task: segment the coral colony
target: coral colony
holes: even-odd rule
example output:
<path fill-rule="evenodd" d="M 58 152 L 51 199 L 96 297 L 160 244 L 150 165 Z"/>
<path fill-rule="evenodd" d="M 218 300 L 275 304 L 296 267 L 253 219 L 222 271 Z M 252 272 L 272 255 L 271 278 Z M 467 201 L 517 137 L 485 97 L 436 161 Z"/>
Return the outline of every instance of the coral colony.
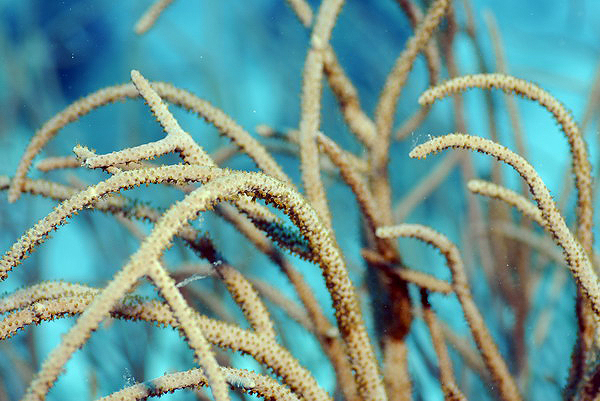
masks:
<path fill-rule="evenodd" d="M 259 125 L 252 134 L 227 113 L 195 94 L 131 66 L 129 83 L 106 87 L 77 100 L 42 125 L 32 137 L 13 175 L 0 177 L 0 185 L 11 203 L 20 201 L 24 193 L 53 200 L 55 207 L 15 241 L 1 258 L 0 279 L 10 279 L 13 269 L 33 269 L 24 259 L 51 241 L 50 235 L 91 210 L 115 219 L 140 241 L 123 266 L 105 266 L 111 277 L 103 282 L 34 281 L 0 297 L 0 353 L 29 365 L 30 375 L 2 374 L 0 397 L 20 397 L 31 400 L 101 397 L 106 400 L 140 400 L 172 393 L 220 401 L 245 398 L 244 392 L 267 400 L 366 401 L 429 399 L 464 400 L 497 399 L 512 401 L 532 398 L 537 366 L 527 360 L 534 346 L 526 325 L 542 325 L 534 283 L 541 281 L 540 255 L 554 257 L 556 277 L 572 277 L 572 324 L 550 322 L 570 329 L 572 357 L 559 362 L 563 382 L 535 382 L 565 400 L 590 400 L 600 398 L 600 366 L 597 361 L 600 294 L 593 242 L 593 173 L 582 131 L 562 102 L 536 84 L 508 74 L 501 60 L 500 33 L 487 21 L 498 52 L 495 72 L 464 75 L 458 71 L 452 45 L 460 30 L 476 41 L 472 19 L 458 20 L 457 8 L 469 12 L 470 2 L 398 0 L 397 4 L 414 28 L 389 72 L 372 113 L 366 110 L 333 45 L 332 34 L 345 2 L 324 0 L 316 7 L 302 0 L 287 0 L 288 11 L 308 33 L 301 83 L 300 115 L 296 127 Z M 74 356 L 92 346 L 93 338 L 122 320 L 146 327 L 155 334 L 174 329 L 194 355 L 185 369 L 129 379 L 115 389 L 88 377 L 89 394 L 58 394 L 55 388 Z M 535 105 L 554 119 L 568 142 L 577 201 L 572 210 L 558 207 L 547 186 L 523 152 L 521 131 L 512 132 L 518 151 L 467 131 L 463 99 L 467 92 L 501 94 L 511 120 L 518 122 L 520 114 L 514 100 Z M 42 159 L 47 144 L 71 123 L 116 101 L 143 98 L 149 119 L 155 119 L 165 133 L 160 138 L 102 154 L 80 141 L 72 144 L 72 155 Z M 406 223 L 411 212 L 453 173 L 455 190 L 469 200 L 469 218 L 464 229 L 467 241 L 426 221 Z M 261 263 L 274 266 L 287 281 L 285 290 L 237 262 L 207 221 L 209 217 L 236 232 L 239 250 L 265 255 Z M 442 100 L 454 106 L 454 132 L 418 137 L 408 155 L 389 152 L 394 144 L 423 129 L 423 124 Z M 22 340 L 38 326 L 69 317 L 71 324 L 58 343 L 38 364 L 30 364 L 33 345 Z M 331 187 L 343 187 L 357 206 L 355 257 L 347 255 L 348 236 L 337 227 Z M 422 57 L 430 87 L 412 100 L 420 108 L 403 122 L 396 122 L 399 101 L 417 59 Z M 400 192 L 390 174 L 398 159 L 423 159 L 441 152 L 415 189 Z M 172 111 L 182 107 L 217 129 L 230 145 L 211 153 Z M 357 146 L 350 150 L 322 125 L 326 90 L 337 102 L 339 116 Z M 141 36 L 166 19 L 171 1 L 158 0 L 137 23 L 135 31 Z M 289 341 L 307 335 L 330 373 L 322 377 Z M 401 244 L 429 244 L 429 252 L 442 254 L 430 270 L 401 253 Z M 148 186 L 166 188 L 179 196 L 164 207 L 138 197 Z M 495 163 L 488 181 L 479 178 L 473 160 L 475 152 L 490 156 L 476 159 Z M 320 286 L 327 289 L 327 299 L 318 296 L 304 266 L 321 271 Z M 500 165 L 512 167 L 522 181 L 517 191 L 503 180 Z M 496 307 L 483 309 L 476 289 L 486 285 Z M 227 163 L 239 153 L 248 156 L 255 165 L 244 170 Z M 73 180 L 74 172 L 99 170 L 98 181 Z M 52 174 L 40 179 L 30 178 L 34 159 L 36 169 Z M 172 351 L 153 345 L 147 352 L 165 355 Z M 512 316 L 500 327 L 495 312 Z M 129 347 L 143 347 L 143 340 L 130 342 Z M 280 153 L 297 164 L 282 163 Z M 447 322 L 458 320 L 464 331 Z M 168 256 L 176 250 L 185 257 Z"/>

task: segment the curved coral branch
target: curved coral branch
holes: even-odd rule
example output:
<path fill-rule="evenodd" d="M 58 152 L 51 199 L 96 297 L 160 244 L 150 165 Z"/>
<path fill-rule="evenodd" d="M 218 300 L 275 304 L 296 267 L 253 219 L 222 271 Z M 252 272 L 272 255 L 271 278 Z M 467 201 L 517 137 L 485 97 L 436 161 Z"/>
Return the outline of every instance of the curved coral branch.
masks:
<path fill-rule="evenodd" d="M 457 148 L 468 149 L 491 155 L 497 159 L 511 166 L 521 175 L 528 185 L 535 201 L 541 211 L 545 229 L 552 234 L 553 239 L 564 251 L 566 261 L 578 285 L 590 299 L 592 308 L 596 315 L 600 317 L 600 287 L 597 276 L 585 251 L 580 243 L 575 239 L 557 208 L 548 189 L 533 167 L 525 159 L 503 146 L 492 141 L 479 137 L 460 134 L 451 134 L 444 136 L 438 137 L 416 147 L 410 153 L 411 158 L 424 158 L 433 153 L 450 148 Z"/>

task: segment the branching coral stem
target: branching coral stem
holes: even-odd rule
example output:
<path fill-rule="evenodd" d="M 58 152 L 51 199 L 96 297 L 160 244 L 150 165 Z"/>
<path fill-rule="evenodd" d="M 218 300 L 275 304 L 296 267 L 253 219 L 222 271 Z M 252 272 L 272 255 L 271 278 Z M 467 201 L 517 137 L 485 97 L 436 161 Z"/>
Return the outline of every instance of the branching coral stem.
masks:
<path fill-rule="evenodd" d="M 446 262 L 452 273 L 452 286 L 462 306 L 465 317 L 469 325 L 474 338 L 494 381 L 498 387 L 500 397 L 506 401 L 521 400 L 516 384 L 497 348 L 472 297 L 462 259 L 457 248 L 448 238 L 428 227 L 416 224 L 400 224 L 402 225 L 382 227 L 377 230 L 377 235 L 384 238 L 405 237 L 416 238 L 438 248 L 445 258 Z"/>

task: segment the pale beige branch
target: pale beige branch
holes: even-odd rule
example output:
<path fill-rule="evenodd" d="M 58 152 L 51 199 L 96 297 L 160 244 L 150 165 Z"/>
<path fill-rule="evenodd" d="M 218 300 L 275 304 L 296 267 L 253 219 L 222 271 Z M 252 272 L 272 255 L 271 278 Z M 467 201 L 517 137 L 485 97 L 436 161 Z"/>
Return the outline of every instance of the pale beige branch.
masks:
<path fill-rule="evenodd" d="M 135 25 L 134 30 L 136 34 L 141 35 L 147 32 L 155 23 L 158 18 L 163 12 L 172 2 L 174 0 L 155 0 L 151 7 L 141 16 Z"/>

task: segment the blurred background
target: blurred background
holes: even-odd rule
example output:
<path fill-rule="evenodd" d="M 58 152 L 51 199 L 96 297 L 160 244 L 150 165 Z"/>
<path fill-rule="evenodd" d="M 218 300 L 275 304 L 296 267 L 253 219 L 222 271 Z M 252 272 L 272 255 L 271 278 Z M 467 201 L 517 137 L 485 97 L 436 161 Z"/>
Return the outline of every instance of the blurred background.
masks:
<path fill-rule="evenodd" d="M 249 2 L 175 0 L 146 35 L 136 36 L 132 27 L 151 2 L 0 0 L 0 175 L 12 176 L 28 142 L 42 124 L 75 100 L 100 88 L 128 81 L 131 69 L 137 69 L 150 80 L 165 81 L 189 90 L 216 105 L 254 135 L 256 125 L 265 124 L 283 132 L 298 128 L 303 65 L 310 35 L 284 1 L 260 0 Z M 540 85 L 562 101 L 580 122 L 585 121 L 585 133 L 596 177 L 598 166 L 598 95 L 593 92 L 600 58 L 600 3 L 594 0 L 453 1 L 459 28 L 453 49 L 460 74 L 499 70 L 492 37 L 495 28 L 501 38 L 507 72 Z M 462 172 L 455 166 L 437 188 L 402 216 L 402 221 L 427 224 L 449 236 L 463 251 L 477 303 L 527 399 L 559 400 L 567 379 L 571 352 L 576 337 L 575 286 L 563 266 L 552 262 L 548 255 L 535 249 L 531 254 L 532 279 L 525 290 L 515 281 L 513 295 L 529 299 L 529 311 L 525 320 L 525 363 L 514 352 L 515 307 L 498 293 L 494 283 L 503 278 L 485 275 L 476 238 L 491 227 L 488 218 L 473 228 Z M 114 321 L 104 327 L 70 360 L 48 399 L 75 400 L 98 398 L 133 383 L 193 367 L 193 354 L 175 332 L 140 323 Z M 63 227 L 0 284 L 1 294 L 44 280 L 62 280 L 102 287 L 139 246 L 139 241 L 111 215 L 85 211 Z M 411 25 L 396 1 L 348 1 L 333 32 L 332 44 L 345 70 L 358 90 L 364 110 L 372 117 L 387 74 L 411 33 Z M 162 130 L 141 100 L 129 100 L 98 109 L 62 130 L 37 159 L 70 155 L 74 144 L 82 144 L 104 153 L 162 138 Z M 567 142 L 548 112 L 532 102 L 516 99 L 527 157 L 541 174 L 571 225 L 574 220 L 575 195 L 567 178 L 570 166 Z M 32 375 L 74 321 L 70 317 L 26 329 L 0 345 L 0 400 L 20 399 Z M 417 143 L 456 130 L 451 99 L 436 103 L 426 121 L 392 146 L 390 167 L 395 202 L 401 202 L 441 160 L 441 156 L 415 162 L 407 154 Z M 368 273 L 360 256 L 361 242 L 360 217 L 353 196 L 336 174 L 324 173 L 334 225 L 356 286 L 362 291 L 365 315 L 373 325 L 364 280 Z M 201 216 L 198 226 L 209 231 L 225 257 L 245 274 L 269 283 L 296 300 L 284 276 L 226 223 L 208 214 Z M 494 92 L 489 100 L 481 90 L 473 90 L 464 96 L 467 133 L 488 137 L 494 125 L 500 142 L 515 149 L 515 136 L 502 92 Z M 415 400 L 442 400 L 437 378 L 437 363 L 425 324 L 416 318 L 409 337 L 410 365 Z M 268 304 L 280 328 L 281 340 L 333 395 L 335 388 L 333 374 L 315 340 L 274 305 Z M 0 197 L 0 246 L 3 252 L 26 230 L 51 210 L 55 202 L 25 194 L 18 202 L 9 205 L 4 191 Z M 332 93 L 325 84 L 321 129 L 345 148 L 361 157 L 362 147 L 349 133 Z M 433 249 L 411 240 L 398 241 L 407 266 L 449 279 L 443 260 Z M 417 97 L 429 84 L 423 57 L 419 56 L 398 105 L 396 127 L 418 110 Z M 184 129 L 211 153 L 228 145 L 213 127 L 172 105 L 171 109 Z M 466 364 L 459 353 L 450 348 L 459 384 L 469 399 L 494 399 L 494 393 Z M 440 317 L 454 333 L 471 342 L 460 308 L 454 297 L 431 296 L 432 304 Z M 208 278 L 190 284 L 227 310 L 233 320 L 244 323 L 243 318 L 219 282 Z M 99 182 L 106 174 L 87 171 L 38 172 L 34 167 L 28 176 L 79 185 Z M 274 139 L 263 139 L 286 171 L 301 188 L 296 149 Z M 165 208 L 182 195 L 163 187 L 149 187 L 127 195 Z M 291 258 L 313 287 L 323 305 L 331 306 L 317 267 Z M 198 260 L 179 242 L 166 256 L 171 266 Z M 491 178 L 493 162 L 489 157 L 473 157 L 478 177 Z M 223 165 L 237 169 L 256 170 L 249 158 L 237 154 Z M 261 370 L 249 359 L 228 353 L 233 365 Z M 513 189 L 521 189 L 516 173 L 503 168 L 505 182 Z M 509 257 L 494 254 L 494 263 L 514 270 Z M 164 399 L 196 399 L 192 391 L 180 391 Z M 549 242 L 538 227 L 531 228 L 537 239 Z M 198 308 L 209 315 L 216 312 L 198 301 Z M 485 211 L 488 201 L 475 199 Z M 147 233 L 150 226 L 140 223 L 138 228 Z M 149 285 L 140 292 L 152 295 Z M 470 37 L 465 27 L 474 27 Z M 168 157 L 159 161 L 178 162 Z"/>

